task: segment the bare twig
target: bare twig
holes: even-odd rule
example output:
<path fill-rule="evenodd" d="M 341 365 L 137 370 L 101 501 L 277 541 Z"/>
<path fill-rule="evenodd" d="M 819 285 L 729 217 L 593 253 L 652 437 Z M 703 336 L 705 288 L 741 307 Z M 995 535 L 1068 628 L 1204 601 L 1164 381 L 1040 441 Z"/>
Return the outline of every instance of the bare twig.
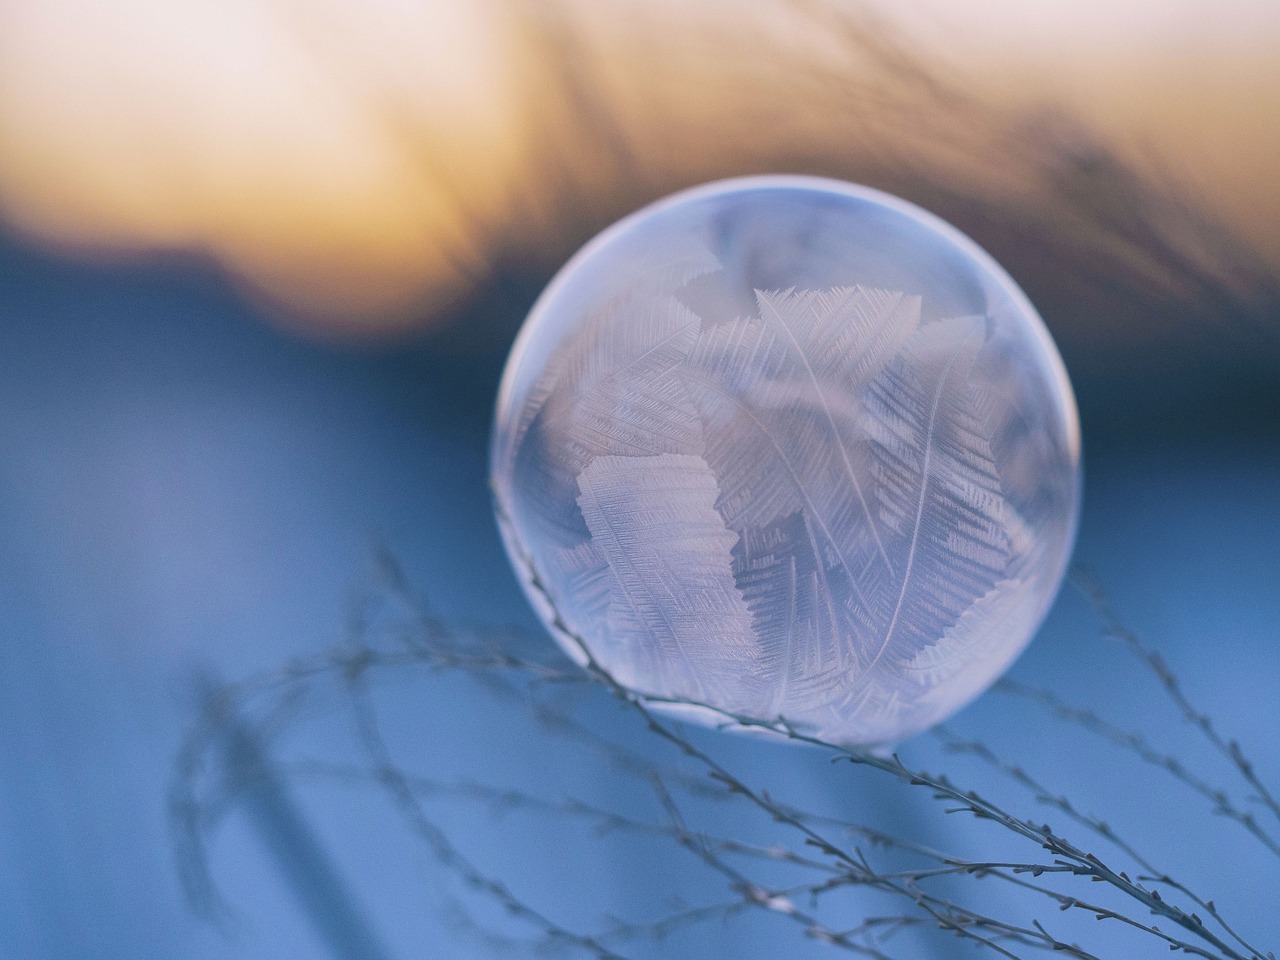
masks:
<path fill-rule="evenodd" d="M 825 741 L 778 718 L 764 720 L 681 699 L 639 695 L 619 685 L 557 614 L 553 627 L 582 653 L 586 672 L 509 653 L 480 627 L 463 632 L 439 621 L 393 576 L 391 586 L 401 624 L 362 617 L 351 632 L 369 632 L 380 645 L 351 642 L 339 650 L 289 664 L 222 690 L 210 702 L 236 708 L 263 697 L 267 715 L 322 679 L 339 681 L 349 695 L 358 740 L 370 762 L 338 764 L 312 759 L 273 766 L 271 776 L 372 784 L 386 791 L 407 826 L 463 883 L 533 930 L 537 945 L 604 958 L 618 957 L 614 944 L 662 938 L 677 930 L 759 909 L 798 925 L 805 937 L 875 960 L 887 960 L 886 939 L 903 930 L 935 928 L 1004 958 L 1042 950 L 1093 960 L 1097 954 L 1054 934 L 1032 914 L 1017 922 L 956 899 L 950 881 L 991 879 L 1054 907 L 1120 923 L 1175 950 L 1210 960 L 1271 960 L 1233 927 L 1214 903 L 1159 869 L 1100 818 L 1095 818 L 980 742 L 940 731 L 947 748 L 975 757 L 1116 850 L 1139 868 L 1136 877 L 1053 829 L 948 778 L 909 767 L 900 757 L 870 754 Z M 496 696 L 519 699 L 550 734 L 598 754 L 616 770 L 651 784 L 666 815 L 656 820 L 568 799 L 549 800 L 520 789 L 471 781 L 445 782 L 404 772 L 394 761 L 379 726 L 369 686 L 373 674 L 413 666 L 430 672 L 461 671 Z M 588 823 L 600 836 L 622 832 L 680 845 L 729 885 L 728 899 L 677 905 L 655 919 L 614 919 L 593 933 L 570 930 L 483 871 L 457 848 L 426 813 L 425 801 L 454 801 Z M 967 812 L 1032 845 L 1038 853 L 1029 859 L 958 857 L 883 830 L 798 808 L 747 782 L 661 712 L 669 705 L 696 706 L 730 726 L 753 729 L 826 750 L 833 760 L 869 767 L 907 786 L 923 787 L 951 812 Z M 190 888 L 211 903 L 214 890 L 203 867 L 205 835 L 249 782 L 216 782 L 197 790 L 218 734 L 216 710 L 187 739 L 170 806 L 190 864 Z M 586 676 L 609 691 L 678 757 L 664 763 L 619 743 L 533 691 L 570 691 L 568 681 Z M 1123 747 L 1217 802 L 1215 790 L 1136 734 L 1130 735 L 1045 693 L 1014 686 L 1009 691 L 1038 703 L 1073 724 Z M 691 801 L 736 799 L 766 815 L 788 841 L 766 842 L 691 826 L 677 793 Z M 901 902 L 904 910 L 842 926 L 830 923 L 830 894 L 862 888 Z M 1083 897 L 1073 888 L 1080 882 L 1099 883 L 1128 907 Z M 893 863 L 872 863 L 862 845 L 882 850 Z M 518 952 L 530 941 L 510 939 Z"/>
<path fill-rule="evenodd" d="M 1214 786 L 1193 772 L 1177 757 L 1154 747 L 1144 735 L 1136 731 L 1123 729 L 1105 720 L 1094 711 L 1069 704 L 1052 691 L 1027 685 L 1006 677 L 997 682 L 992 689 L 1041 706 L 1059 718 L 1123 749 L 1150 765 L 1163 771 L 1210 802 L 1214 813 L 1239 823 L 1272 854 L 1280 858 L 1280 844 L 1258 821 L 1252 813 L 1239 807 L 1224 789 Z"/>
<path fill-rule="evenodd" d="M 1258 777 L 1254 768 L 1237 741 L 1224 738 L 1218 730 L 1211 717 L 1197 707 L 1186 694 L 1176 676 L 1160 654 L 1148 646 L 1119 619 L 1106 594 L 1093 574 L 1083 569 L 1075 569 L 1072 579 L 1102 619 L 1107 634 L 1120 642 L 1155 675 L 1162 688 L 1186 721 L 1198 730 L 1209 744 L 1232 765 L 1245 782 L 1255 791 L 1257 798 L 1276 818 L 1280 820 L 1280 801 Z"/>

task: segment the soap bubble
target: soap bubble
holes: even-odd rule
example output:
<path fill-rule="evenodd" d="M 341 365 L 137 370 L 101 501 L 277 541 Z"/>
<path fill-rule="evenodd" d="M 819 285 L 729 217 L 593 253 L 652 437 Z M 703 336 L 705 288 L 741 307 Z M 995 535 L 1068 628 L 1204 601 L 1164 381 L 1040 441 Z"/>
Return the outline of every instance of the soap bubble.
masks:
<path fill-rule="evenodd" d="M 1080 439 L 1073 397 L 1060 357 L 1037 313 L 1006 273 L 972 241 L 920 208 L 874 190 L 812 177 L 762 177 L 726 181 L 677 194 L 623 220 L 590 242 L 564 267 L 534 307 L 512 351 L 500 390 L 492 448 L 492 478 L 502 534 L 527 593 L 557 639 L 580 663 L 589 657 L 627 688 L 654 698 L 685 700 L 756 720 L 784 719 L 794 727 L 840 744 L 876 747 L 894 743 L 951 715 L 992 683 L 1030 641 L 1058 590 L 1074 539 L 1080 487 Z"/>

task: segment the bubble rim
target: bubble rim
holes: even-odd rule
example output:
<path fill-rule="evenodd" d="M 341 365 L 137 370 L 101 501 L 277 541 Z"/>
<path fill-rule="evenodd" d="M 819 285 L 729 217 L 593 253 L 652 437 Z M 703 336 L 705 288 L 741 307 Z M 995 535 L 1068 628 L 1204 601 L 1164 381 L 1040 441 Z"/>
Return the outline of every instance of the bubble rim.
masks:
<path fill-rule="evenodd" d="M 1062 354 L 1037 309 L 1005 268 L 972 238 L 941 217 L 905 199 L 873 187 L 832 178 L 800 174 L 761 174 L 720 179 L 679 190 L 634 210 L 593 236 L 560 267 L 534 302 L 519 329 L 505 363 L 496 399 L 489 444 L 489 485 L 495 504 L 495 517 L 506 553 L 525 595 L 559 646 L 578 664 L 586 666 L 586 652 L 577 649 L 578 640 L 557 637 L 550 601 L 532 586 L 533 571 L 524 571 L 517 533 L 513 530 L 495 478 L 507 451 L 500 449 L 500 421 L 512 405 L 517 371 L 542 319 L 580 268 L 641 222 L 688 203 L 739 193 L 768 190 L 789 190 L 824 193 L 879 205 L 932 230 L 978 264 L 1029 323 L 1031 333 L 1048 362 L 1047 374 L 1052 380 L 1050 395 L 1057 398 L 1074 475 L 1069 523 L 1054 578 L 1056 586 L 1032 628 L 989 683 L 949 712 L 952 716 L 988 690 L 991 683 L 1010 668 L 1039 633 L 1057 599 L 1078 539 L 1084 484 L 1083 454 L 1078 405 Z M 904 739 L 921 731 L 908 731 Z"/>

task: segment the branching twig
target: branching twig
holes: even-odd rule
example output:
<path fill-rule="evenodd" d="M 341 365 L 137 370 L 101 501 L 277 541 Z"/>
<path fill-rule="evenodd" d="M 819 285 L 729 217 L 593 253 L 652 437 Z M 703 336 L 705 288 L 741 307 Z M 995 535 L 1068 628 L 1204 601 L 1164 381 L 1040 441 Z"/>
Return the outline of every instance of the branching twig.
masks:
<path fill-rule="evenodd" d="M 1148 764 L 1164 771 L 1181 783 L 1210 801 L 1214 813 L 1239 823 L 1272 854 L 1280 858 L 1280 843 L 1264 829 L 1253 814 L 1240 808 L 1223 789 L 1213 786 L 1193 772 L 1176 756 L 1156 749 L 1141 733 L 1120 728 L 1100 717 L 1096 712 L 1068 704 L 1052 691 L 1033 687 L 1008 678 L 1002 678 L 993 689 L 1042 706 L 1056 716 L 1127 751 Z"/>
<path fill-rule="evenodd" d="M 1118 640 L 1155 675 L 1166 694 L 1179 710 L 1185 720 L 1201 732 L 1206 741 L 1233 766 L 1244 780 L 1256 793 L 1257 798 L 1276 818 L 1280 820 L 1280 801 L 1259 778 L 1252 763 L 1248 759 L 1237 741 L 1224 738 L 1208 715 L 1194 705 L 1183 689 L 1178 679 L 1158 652 L 1144 644 L 1139 637 L 1120 620 L 1095 577 L 1088 570 L 1078 569 L 1073 572 L 1074 581 L 1102 619 L 1107 634 Z"/>
<path fill-rule="evenodd" d="M 712 704 L 694 704 L 734 725 L 769 731 L 792 740 L 831 750 L 836 759 L 877 769 L 908 785 L 928 787 L 936 798 L 960 804 L 957 809 L 994 822 L 1014 834 L 1031 841 L 1077 868 L 1079 874 L 1113 887 L 1157 916 L 1171 921 L 1200 940 L 1207 948 L 1150 929 L 1174 948 L 1208 958 L 1217 956 L 1233 960 L 1266 960 L 1256 952 L 1241 954 L 1206 926 L 1199 916 L 1165 901 L 1156 890 L 1149 889 L 1052 830 L 1048 825 L 1017 818 L 975 791 L 954 786 L 945 775 L 930 775 L 907 767 L 896 754 L 888 757 L 852 750 L 798 730 L 781 718 L 770 721 L 739 715 Z M 530 557 L 522 558 L 531 587 L 540 593 L 553 614 L 551 627 L 575 645 L 589 672 L 644 717 L 650 729 L 701 764 L 733 792 L 740 793 L 777 819 L 779 810 L 734 777 L 717 762 L 654 716 L 650 705 L 691 705 L 690 700 L 639 695 L 622 686 L 600 665 L 585 642 L 562 617 Z M 850 863 L 848 856 L 799 820 L 790 823 L 825 854 Z M 1206 730 L 1213 731 L 1207 717 L 1195 713 Z M 1175 681 L 1169 687 L 1173 691 L 1179 690 Z"/>
<path fill-rule="evenodd" d="M 1239 934 L 1213 902 L 1162 871 L 1107 825 L 980 742 L 939 731 L 948 749 L 974 756 L 1097 837 L 1105 839 L 1139 868 L 1135 877 L 1043 823 L 1016 814 L 994 800 L 947 777 L 909 767 L 898 755 L 882 756 L 828 742 L 779 718 L 768 720 L 735 714 L 708 703 L 638 694 L 623 687 L 602 667 L 551 604 L 554 629 L 579 650 L 586 672 L 511 654 L 479 628 L 463 634 L 435 618 L 393 577 L 397 605 L 409 623 L 374 625 L 363 617 L 353 632 L 370 631 L 383 646 L 355 643 L 325 655 L 298 661 L 220 691 L 206 719 L 189 736 L 171 798 L 171 814 L 189 864 L 189 889 L 212 903 L 212 885 L 203 869 L 205 835 L 228 805 L 251 784 L 220 781 L 199 792 L 221 715 L 267 694 L 283 702 L 322 678 L 339 679 L 349 693 L 357 735 L 369 764 L 336 764 L 313 760 L 282 764 L 272 774 L 376 784 L 387 792 L 405 823 L 462 882 L 535 931 L 541 945 L 576 950 L 601 960 L 618 958 L 612 944 L 665 937 L 673 931 L 757 909 L 797 924 L 808 938 L 875 960 L 889 960 L 884 939 L 899 931 L 933 926 L 1005 958 L 1042 950 L 1095 960 L 1094 952 L 1056 936 L 1038 919 L 1016 922 L 957 901 L 948 882 L 964 878 L 995 880 L 1063 910 L 1116 921 L 1175 950 L 1210 960 L 1274 960 Z M 469 781 L 447 783 L 406 773 L 395 764 L 381 732 L 367 683 L 373 672 L 412 666 L 474 676 L 496 695 L 522 698 L 545 730 L 603 756 L 615 769 L 653 784 L 666 817 L 656 820 L 615 812 L 574 799 L 548 801 L 526 791 Z M 623 832 L 676 842 L 729 884 L 731 898 L 708 903 L 679 905 L 653 920 L 614 919 L 593 934 L 569 930 L 469 861 L 431 819 L 422 805 L 427 800 L 453 800 L 588 822 L 600 835 Z M 802 810 L 749 783 L 662 713 L 673 705 L 694 706 L 732 726 L 754 729 L 825 750 L 837 761 L 865 766 L 908 786 L 924 787 L 951 812 L 967 812 L 1036 847 L 1034 859 L 959 857 L 867 825 Z M 560 689 L 584 676 L 605 687 L 657 737 L 703 771 L 696 777 L 682 764 L 661 762 L 621 745 L 561 707 L 527 698 L 530 690 Z M 1271 836 L 1216 790 L 1141 737 L 1110 726 L 1097 715 L 1069 707 L 1053 695 L 1006 682 L 1006 689 L 1165 770 L 1262 838 Z M 766 815 L 794 844 L 762 842 L 691 828 L 674 790 L 693 800 L 736 798 Z M 902 914 L 871 917 L 841 928 L 825 919 L 828 895 L 851 889 L 867 889 L 904 903 Z M 1252 786 L 1252 768 L 1182 696 L 1175 681 L 1164 686 L 1194 722 L 1232 758 Z M 1084 899 L 1071 888 L 1080 881 L 1100 883 L 1130 908 Z M 902 863 L 873 864 L 859 844 L 880 848 Z M 795 873 L 793 880 L 758 880 L 753 873 L 765 869 Z M 1153 668 L 1164 663 L 1140 646 Z M 528 567 L 534 588 L 543 589 L 532 566 Z"/>

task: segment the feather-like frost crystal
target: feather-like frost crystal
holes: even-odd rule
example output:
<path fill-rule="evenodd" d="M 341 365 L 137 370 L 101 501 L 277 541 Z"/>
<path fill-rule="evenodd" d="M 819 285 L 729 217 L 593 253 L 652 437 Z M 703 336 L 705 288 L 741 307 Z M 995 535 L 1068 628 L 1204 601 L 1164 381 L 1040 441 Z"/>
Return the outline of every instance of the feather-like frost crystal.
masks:
<path fill-rule="evenodd" d="M 688 191 L 641 211 L 602 234 L 568 264 L 535 306 L 511 355 L 499 399 L 492 449 L 493 483 L 501 528 L 518 575 L 553 633 L 574 658 L 590 657 L 626 687 L 654 698 L 704 704 L 731 714 L 787 723 L 849 745 L 885 746 L 936 723 L 971 700 L 1004 671 L 1036 631 L 1060 585 L 1075 533 L 1080 481 L 1080 443 L 1073 397 L 1057 351 L 1037 314 L 1008 276 L 972 242 L 924 211 L 875 191 L 815 178 L 748 178 Z"/>

